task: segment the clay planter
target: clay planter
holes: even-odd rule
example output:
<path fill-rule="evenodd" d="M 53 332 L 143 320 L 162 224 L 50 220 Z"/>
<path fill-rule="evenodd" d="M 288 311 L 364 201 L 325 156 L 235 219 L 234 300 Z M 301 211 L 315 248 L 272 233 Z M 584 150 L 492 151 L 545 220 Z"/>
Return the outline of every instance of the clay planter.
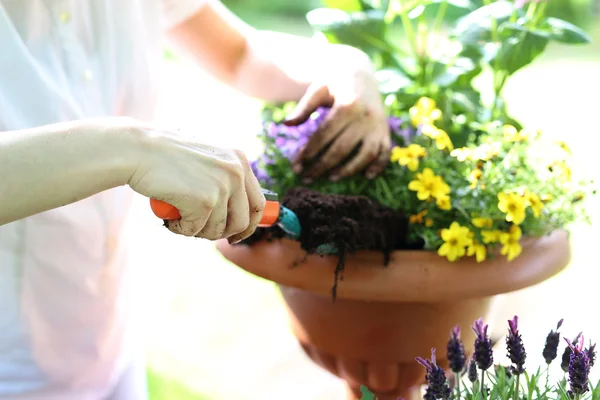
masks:
<path fill-rule="evenodd" d="M 367 385 L 382 400 L 395 400 L 399 397 L 414 398 L 425 377 L 424 369 L 414 361 L 415 356 L 429 357 L 431 348 L 436 347 L 439 365 L 445 365 L 446 344 L 453 326 L 460 324 L 467 351 L 471 349 L 474 338 L 470 325 L 479 317 L 488 318 L 494 296 L 532 286 L 553 276 L 566 267 L 571 257 L 567 232 L 560 231 L 539 239 L 525 239 L 522 255 L 510 263 L 502 256 L 479 264 L 471 257 L 451 264 L 433 252 L 419 251 L 399 251 L 392 253 L 391 263 L 385 268 L 381 253 L 362 252 L 347 257 L 343 279 L 338 286 L 338 299 L 333 303 L 331 296 L 336 257 L 307 256 L 297 242 L 286 240 L 259 243 L 252 246 L 231 246 L 226 242 L 220 242 L 217 247 L 227 259 L 249 272 L 279 284 L 289 312 L 293 331 L 303 348 L 314 362 L 347 382 L 350 399 L 360 399 L 360 384 Z"/>

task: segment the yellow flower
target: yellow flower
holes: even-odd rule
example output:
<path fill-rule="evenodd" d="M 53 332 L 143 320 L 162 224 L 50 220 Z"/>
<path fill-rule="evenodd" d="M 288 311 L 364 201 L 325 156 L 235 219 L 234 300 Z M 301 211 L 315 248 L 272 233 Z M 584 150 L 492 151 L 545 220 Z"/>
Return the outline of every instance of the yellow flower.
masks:
<path fill-rule="evenodd" d="M 393 147 L 391 155 L 391 162 L 398 162 L 402 166 L 407 166 L 409 170 L 414 171 L 418 170 L 419 162 L 419 158 L 426 157 L 426 149 L 418 144 L 411 144 L 405 148 L 397 147 Z"/>
<path fill-rule="evenodd" d="M 493 221 L 491 218 L 476 217 L 478 218 L 473 218 L 471 222 L 475 227 L 480 228 L 486 228 L 488 229 L 492 227 Z"/>
<path fill-rule="evenodd" d="M 430 125 L 422 125 L 422 134 L 436 141 L 436 147 L 440 150 L 448 149 L 450 151 L 454 150 L 453 144 L 450 138 L 446 132 L 434 126 L 429 124 Z"/>
<path fill-rule="evenodd" d="M 487 254 L 487 249 L 485 245 L 481 244 L 474 240 L 468 247 L 467 250 L 467 256 L 471 256 L 475 255 L 477 263 L 483 262 L 486 258 Z"/>
<path fill-rule="evenodd" d="M 499 201 L 498 206 L 499 210 L 506 214 L 506 221 L 511 222 L 517 225 L 521 224 L 525 218 L 525 199 L 517 193 L 498 193 L 498 199 Z"/>
<path fill-rule="evenodd" d="M 451 208 L 451 201 L 450 196 L 445 196 L 437 198 L 436 205 L 442 210 L 450 210 Z"/>
<path fill-rule="evenodd" d="M 482 170 L 477 168 L 473 170 L 469 176 L 470 182 L 471 180 L 470 188 L 473 189 L 476 187 L 482 175 Z"/>
<path fill-rule="evenodd" d="M 468 159 L 472 157 L 473 152 L 470 148 L 464 147 L 456 149 L 455 149 L 451 151 L 451 156 L 456 157 L 459 161 L 463 162 Z"/>
<path fill-rule="evenodd" d="M 431 124 L 435 121 L 441 118 L 442 114 L 440 110 L 436 108 L 436 103 L 434 100 L 427 97 L 421 97 L 414 106 L 409 109 L 409 112 L 411 119 L 412 124 L 416 127 L 423 124 Z"/>
<path fill-rule="evenodd" d="M 572 177 L 572 173 L 571 170 L 567 164 L 564 160 L 559 161 L 555 162 L 547 167 L 552 172 L 558 172 L 559 176 L 563 178 L 567 181 L 571 181 Z"/>
<path fill-rule="evenodd" d="M 525 194 L 526 205 L 530 207 L 535 217 L 537 218 L 540 216 L 541 212 L 544 207 L 543 203 L 538 195 L 529 191 L 526 191 Z"/>
<path fill-rule="evenodd" d="M 510 228 L 509 233 L 503 233 L 500 238 L 500 242 L 504 245 L 501 250 L 501 254 L 507 256 L 508 261 L 512 261 L 521 254 L 522 250 L 521 246 L 520 241 L 522 234 L 521 230 L 518 226 L 514 225 Z"/>
<path fill-rule="evenodd" d="M 487 244 L 494 243 L 498 242 L 500 239 L 500 237 L 504 232 L 497 230 L 486 230 L 481 232 L 483 238 L 483 242 Z"/>
<path fill-rule="evenodd" d="M 416 173 L 416 180 L 411 181 L 408 186 L 409 190 L 416 191 L 418 200 L 428 200 L 431 197 L 436 198 L 444 197 L 450 193 L 450 188 L 443 180 L 441 176 L 436 176 L 430 168 L 425 168 L 422 173 Z"/>
<path fill-rule="evenodd" d="M 468 228 L 462 226 L 456 222 L 453 222 L 448 229 L 443 229 L 441 232 L 441 236 L 444 242 L 438 250 L 438 255 L 442 256 L 446 256 L 448 260 L 452 262 L 465 255 L 467 246 L 471 245 L 472 241 L 470 234 L 471 233 Z"/>
<path fill-rule="evenodd" d="M 472 159 L 477 160 L 488 161 L 495 157 L 499 155 L 502 145 L 498 142 L 493 142 L 491 143 L 484 143 L 480 145 L 473 150 Z"/>
<path fill-rule="evenodd" d="M 572 152 L 569 146 L 563 141 L 556 141 L 555 143 L 565 152 L 570 155 L 572 155 Z"/>
<path fill-rule="evenodd" d="M 431 218 L 426 218 L 425 221 L 425 225 L 426 227 L 430 227 L 433 226 L 434 222 Z"/>
<path fill-rule="evenodd" d="M 523 130 L 520 133 L 514 126 L 510 125 L 504 125 L 503 130 L 503 134 L 506 141 L 511 142 L 516 142 L 523 141 L 527 139 L 527 132 Z"/>
<path fill-rule="evenodd" d="M 423 223 L 423 219 L 426 214 L 427 216 L 427 210 L 424 210 L 418 213 L 419 214 L 411 215 L 409 218 L 409 222 L 412 224 Z"/>

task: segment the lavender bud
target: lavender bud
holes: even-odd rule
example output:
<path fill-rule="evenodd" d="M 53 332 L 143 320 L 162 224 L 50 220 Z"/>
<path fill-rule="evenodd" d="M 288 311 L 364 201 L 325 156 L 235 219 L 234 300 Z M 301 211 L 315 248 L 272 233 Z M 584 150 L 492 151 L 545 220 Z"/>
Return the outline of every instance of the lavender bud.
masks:
<path fill-rule="evenodd" d="M 488 325 L 484 325 L 481 317 L 473 324 L 473 330 L 477 336 L 474 346 L 474 357 L 478 367 L 484 371 L 490 368 L 493 364 L 493 354 L 492 341 L 487 335 Z"/>
<path fill-rule="evenodd" d="M 584 394 L 589 390 L 589 383 L 590 361 L 587 354 L 583 349 L 583 345 L 584 341 L 582 336 L 581 343 L 577 345 L 573 344 L 567 339 L 565 338 L 571 351 L 572 351 L 568 368 L 570 388 L 569 393 L 571 397 Z"/>
<path fill-rule="evenodd" d="M 563 322 L 562 318 L 557 325 L 556 331 L 552 330 L 547 336 L 545 345 L 542 354 L 547 364 L 550 364 L 557 357 L 557 353 L 560 340 L 560 334 L 558 331 L 561 326 Z"/>
<path fill-rule="evenodd" d="M 478 374 L 476 362 L 472 356 L 471 358 L 468 365 L 467 376 L 469 380 L 473 383 L 477 382 L 478 378 Z"/>
<path fill-rule="evenodd" d="M 518 375 L 524 373 L 524 366 L 526 359 L 526 353 L 521 336 L 518 331 L 518 317 L 515 315 L 513 319 L 508 321 L 509 325 L 509 332 L 506 341 L 508 356 L 513 364 L 512 371 Z"/>
<path fill-rule="evenodd" d="M 566 346 L 566 347 L 563 353 L 561 363 L 561 368 L 565 373 L 568 372 L 569 365 L 572 352 L 572 350 L 570 346 Z M 572 342 L 573 345 L 577 345 L 579 339 L 581 335 L 581 333 L 579 333 Z"/>
<path fill-rule="evenodd" d="M 460 338 L 460 327 L 456 325 L 452 330 L 451 336 L 448 342 L 447 347 L 447 358 L 449 362 L 450 369 L 455 373 L 458 374 L 464 369 L 466 361 L 464 346 Z"/>
<path fill-rule="evenodd" d="M 446 400 L 450 398 L 451 392 L 443 369 L 436 364 L 435 349 L 431 349 L 431 360 L 418 357 L 415 360 L 427 369 L 426 380 L 428 385 L 424 399 L 441 399 Z"/>

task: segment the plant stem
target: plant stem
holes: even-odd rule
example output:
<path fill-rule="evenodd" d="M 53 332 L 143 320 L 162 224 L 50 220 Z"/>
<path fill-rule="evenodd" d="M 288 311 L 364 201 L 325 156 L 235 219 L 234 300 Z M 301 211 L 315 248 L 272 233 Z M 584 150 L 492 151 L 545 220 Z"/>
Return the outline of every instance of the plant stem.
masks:
<path fill-rule="evenodd" d="M 458 373 L 455 373 L 456 391 L 456 400 L 459 400 L 460 398 L 460 377 Z"/>
<path fill-rule="evenodd" d="M 549 368 L 550 364 L 547 364 L 546 377 L 545 388 L 548 389 L 549 381 L 549 375 L 550 373 Z"/>
<path fill-rule="evenodd" d="M 416 39 L 412 24 L 408 15 L 408 7 L 405 6 L 405 3 L 399 0 L 402 7 L 402 10 L 400 14 L 401 19 L 404 30 L 410 45 L 414 53 L 418 59 L 419 55 L 416 43 Z"/>
<path fill-rule="evenodd" d="M 519 400 L 519 389 L 520 373 L 519 375 L 518 373 L 515 381 L 515 385 L 514 396 L 513 395 L 514 400 Z"/>
<path fill-rule="evenodd" d="M 487 394 L 485 391 L 485 382 L 484 384 L 485 378 L 485 370 L 481 370 L 481 382 L 480 386 L 481 388 L 480 390 L 482 395 L 485 400 L 487 396 Z"/>
<path fill-rule="evenodd" d="M 441 28 L 445 16 L 447 11 L 448 4 L 448 0 L 443 0 L 439 6 L 429 37 L 433 36 L 433 46 L 428 46 L 430 49 L 429 54 L 436 54 L 439 47 L 440 40 L 441 36 Z M 430 82 L 432 78 L 433 70 L 433 64 L 429 63 L 426 76 L 426 81 Z"/>

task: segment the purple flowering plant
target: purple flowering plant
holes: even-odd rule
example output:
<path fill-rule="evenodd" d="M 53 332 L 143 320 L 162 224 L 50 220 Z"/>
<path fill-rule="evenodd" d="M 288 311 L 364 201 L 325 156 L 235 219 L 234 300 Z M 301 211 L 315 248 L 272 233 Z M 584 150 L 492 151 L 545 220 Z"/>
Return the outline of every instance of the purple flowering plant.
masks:
<path fill-rule="evenodd" d="M 252 169 L 263 186 L 283 196 L 292 188 L 304 186 L 323 193 L 366 196 L 387 207 L 401 211 L 409 217 L 410 224 L 405 244 L 433 251 L 453 262 L 464 257 L 473 257 L 481 263 L 499 252 L 511 262 L 521 254 L 520 238 L 542 236 L 587 218 L 584 199 L 595 191 L 590 183 L 575 178 L 570 165 L 571 151 L 567 143 L 554 141 L 526 127 L 510 116 L 502 91 L 512 75 L 527 66 L 543 53 L 549 43 L 582 44 L 591 41 L 582 30 L 567 22 L 544 15 L 548 1 L 486 0 L 481 8 L 470 0 L 351 0 L 343 1 L 323 0 L 324 6 L 307 14 L 308 22 L 329 41 L 357 47 L 369 55 L 376 69 L 393 144 L 389 165 L 379 177 L 370 180 L 360 174 L 335 182 L 324 177 L 308 184 L 291 167 L 294 158 L 327 117 L 329 109 L 321 106 L 301 125 L 289 126 L 281 123 L 294 107 L 294 103 L 266 104 L 263 114 L 264 125 L 259 137 L 265 147 L 262 155 L 252 163 Z M 487 87 L 481 89 L 473 81 L 489 70 Z M 486 102 L 483 91 L 492 92 L 493 98 Z"/>
<path fill-rule="evenodd" d="M 567 338 L 562 341 L 558 332 L 563 320 L 559 322 L 557 330 L 550 332 L 540 356 L 545 360 L 544 365 L 533 372 L 526 368 L 526 350 L 519 331 L 519 320 L 517 316 L 509 320 L 506 340 L 506 364 L 495 361 L 493 352 L 500 349 L 495 349 L 487 332 L 488 327 L 481 318 L 475 321 L 472 328 L 477 338 L 467 352 L 460 336 L 460 326 L 453 328 L 450 334 L 445 358 L 449 367 L 446 371 L 438 365 L 435 347 L 431 352 L 431 358 L 424 359 L 418 356 L 415 361 L 424 367 L 424 386 L 422 392 L 423 399 L 486 400 L 600 400 L 600 381 L 594 385 L 590 382 L 590 371 L 593 366 L 596 355 L 595 345 L 590 341 L 587 347 L 581 333 L 572 341 Z M 554 367 L 558 349 L 562 343 L 569 352 L 569 361 L 566 371 Z M 363 386 L 362 390 L 363 396 L 361 400 L 378 400 L 375 395 Z"/>

